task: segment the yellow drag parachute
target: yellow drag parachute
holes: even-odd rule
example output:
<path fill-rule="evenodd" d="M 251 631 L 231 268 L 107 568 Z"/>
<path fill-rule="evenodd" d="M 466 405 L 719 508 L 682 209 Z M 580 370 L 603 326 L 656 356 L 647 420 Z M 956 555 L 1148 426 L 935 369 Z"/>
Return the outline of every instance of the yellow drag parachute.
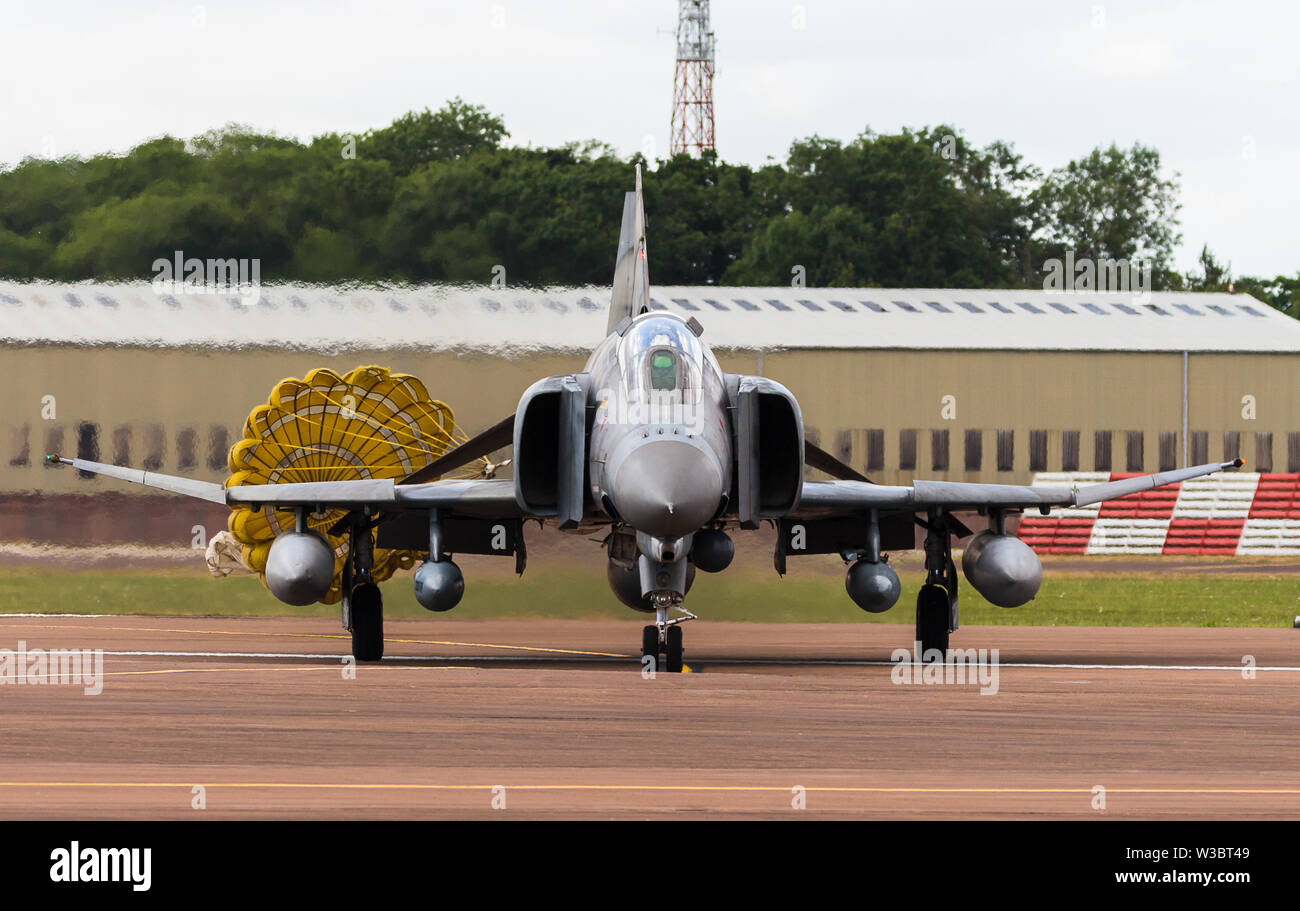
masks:
<path fill-rule="evenodd" d="M 243 439 L 230 450 L 227 486 L 388 478 L 401 480 L 424 467 L 467 438 L 456 426 L 451 409 L 432 398 L 419 379 L 375 366 L 358 367 L 344 376 L 327 369 L 312 370 L 305 379 L 285 379 L 275 386 L 267 403 L 254 409 L 246 421 Z M 244 506 L 232 508 L 228 529 L 242 547 L 242 561 L 263 580 L 267 556 L 277 533 L 294 530 L 294 512 Z M 342 572 L 348 549 L 347 536 L 330 536 L 329 529 L 346 514 L 342 509 L 310 514 L 306 523 L 334 545 L 335 579 L 323 603 L 334 604 L 342 597 Z M 389 578 L 398 568 L 410 568 L 418 558 L 417 552 L 375 549 L 373 575 L 376 582 Z"/>

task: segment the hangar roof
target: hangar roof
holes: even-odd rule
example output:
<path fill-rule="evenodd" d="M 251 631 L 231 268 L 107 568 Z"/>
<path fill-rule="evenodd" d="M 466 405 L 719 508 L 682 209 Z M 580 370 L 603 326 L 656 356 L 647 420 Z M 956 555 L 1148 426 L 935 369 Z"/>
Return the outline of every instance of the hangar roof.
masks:
<path fill-rule="evenodd" d="M 486 286 L 422 286 L 418 287 L 265 285 L 248 305 L 231 296 L 157 292 L 149 283 L 71 284 L 0 282 L 0 343 L 151 347 L 280 348 L 334 352 L 369 349 L 418 348 L 508 352 L 589 350 L 604 336 L 609 289 L 493 289 Z M 699 319 L 713 347 L 752 350 L 799 349 L 1034 350 L 1300 352 L 1300 323 L 1247 295 L 1154 292 L 1147 296 L 1010 290 L 671 287 L 652 287 L 655 306 Z"/>

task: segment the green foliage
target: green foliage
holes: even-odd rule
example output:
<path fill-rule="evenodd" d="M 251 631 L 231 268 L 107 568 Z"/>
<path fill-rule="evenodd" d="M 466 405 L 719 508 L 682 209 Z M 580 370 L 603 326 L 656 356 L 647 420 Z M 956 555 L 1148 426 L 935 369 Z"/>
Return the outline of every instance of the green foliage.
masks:
<path fill-rule="evenodd" d="M 512 285 L 605 284 L 610 280 L 623 195 L 631 185 L 630 164 L 598 141 L 541 149 L 502 146 L 509 133 L 500 117 L 456 97 L 439 110 L 407 113 L 389 126 L 354 137 L 330 132 L 305 143 L 231 123 L 186 141 L 167 136 L 150 139 L 123 155 L 24 161 L 0 173 L 0 277 L 64 280 L 150 278 L 154 261 L 182 249 L 187 257 L 258 258 L 263 281 L 381 280 L 487 282 L 500 264 Z M 1182 276 L 1168 266 L 1178 235 L 1177 175 L 1165 177 L 1158 152 L 1145 146 L 1100 148 L 1045 175 L 1003 142 L 977 148 L 952 126 L 940 126 L 888 136 L 866 131 L 848 144 L 815 136 L 792 143 L 785 163 L 756 168 L 682 154 L 659 162 L 645 183 L 653 280 L 660 284 L 788 285 L 797 266 L 812 286 L 1040 287 L 1044 259 L 1072 250 L 1080 257 L 1152 258 L 1159 287 L 1213 289 L 1233 287 L 1229 269 L 1203 250 L 1201 274 Z M 1235 286 L 1290 312 L 1300 277 L 1238 280 Z"/>

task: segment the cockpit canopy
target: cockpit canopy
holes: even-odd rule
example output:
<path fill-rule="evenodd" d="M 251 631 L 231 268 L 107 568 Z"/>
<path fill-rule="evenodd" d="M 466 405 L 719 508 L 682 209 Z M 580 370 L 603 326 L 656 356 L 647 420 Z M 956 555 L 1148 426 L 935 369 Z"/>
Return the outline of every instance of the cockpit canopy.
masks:
<path fill-rule="evenodd" d="M 696 404 L 700 401 L 706 357 L 703 346 L 685 322 L 666 316 L 654 316 L 640 319 L 629 328 L 621 340 L 618 353 L 620 366 L 627 383 L 629 400 L 639 402 L 667 399 L 684 404 Z"/>

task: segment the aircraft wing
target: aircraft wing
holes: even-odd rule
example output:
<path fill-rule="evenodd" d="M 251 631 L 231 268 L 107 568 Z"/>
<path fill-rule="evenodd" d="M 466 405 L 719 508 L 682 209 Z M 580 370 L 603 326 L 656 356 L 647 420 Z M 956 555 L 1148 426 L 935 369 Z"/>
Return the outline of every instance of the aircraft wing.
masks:
<path fill-rule="evenodd" d="M 525 516 L 514 495 L 514 482 L 509 479 L 449 479 L 420 484 L 400 485 L 389 479 L 378 479 L 238 486 L 226 488 L 219 484 L 127 468 L 79 459 L 65 459 L 50 455 L 47 460 L 70 465 L 76 469 L 216 503 L 233 506 L 245 505 L 300 506 L 341 508 L 376 507 L 377 511 L 388 510 L 441 508 L 467 516 L 514 518 Z"/>
<path fill-rule="evenodd" d="M 1242 459 L 1208 464 L 1090 485 L 1066 487 L 1045 487 L 937 481 L 915 481 L 910 487 L 877 485 L 856 480 L 804 481 L 799 505 L 792 516 L 812 517 L 870 510 L 919 512 L 934 509 L 996 509 L 1015 510 L 1037 508 L 1046 511 L 1053 507 L 1086 506 L 1241 466 Z"/>

